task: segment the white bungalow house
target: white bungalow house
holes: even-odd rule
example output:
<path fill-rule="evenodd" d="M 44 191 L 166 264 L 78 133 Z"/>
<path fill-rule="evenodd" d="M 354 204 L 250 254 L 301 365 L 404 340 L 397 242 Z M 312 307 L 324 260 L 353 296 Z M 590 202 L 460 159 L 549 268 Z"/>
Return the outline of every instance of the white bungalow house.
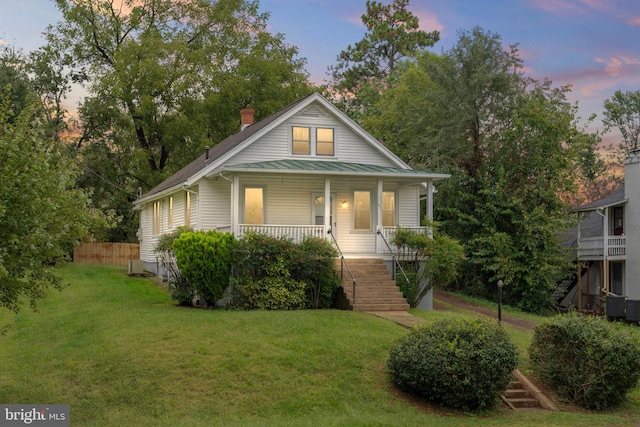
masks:
<path fill-rule="evenodd" d="M 157 259 L 154 249 L 159 236 L 185 225 L 200 230 L 215 230 L 234 233 L 238 237 L 251 230 L 298 239 L 309 234 L 331 239 L 346 258 L 374 258 L 390 261 L 390 252 L 385 242 L 398 225 L 420 228 L 421 200 L 426 200 L 426 214 L 431 217 L 434 182 L 449 177 L 445 174 L 413 170 L 326 99 L 316 92 L 253 124 L 253 110 L 241 110 L 241 131 L 227 138 L 172 176 L 137 199 L 134 206 L 140 213 L 139 241 L 141 258 L 147 270 L 158 273 Z"/>
<path fill-rule="evenodd" d="M 606 198 L 572 209 L 583 217 L 575 237 L 577 245 L 578 274 L 574 284 L 561 302 L 561 306 L 572 306 L 579 310 L 602 314 L 612 317 L 626 317 L 632 321 L 640 321 L 640 155 L 640 151 L 630 153 L 624 164 L 624 183 Z"/>

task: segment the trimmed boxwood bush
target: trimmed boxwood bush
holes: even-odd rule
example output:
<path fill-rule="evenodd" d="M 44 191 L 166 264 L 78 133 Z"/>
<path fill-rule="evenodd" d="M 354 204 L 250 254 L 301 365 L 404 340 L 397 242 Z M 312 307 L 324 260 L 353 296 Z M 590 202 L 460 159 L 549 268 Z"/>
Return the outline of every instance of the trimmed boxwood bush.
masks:
<path fill-rule="evenodd" d="M 211 230 L 212 231 L 199 231 L 182 233 L 172 244 L 176 257 L 178 267 L 187 280 L 197 291 L 199 296 L 205 300 L 208 306 L 214 306 L 216 301 L 220 299 L 229 285 L 231 270 L 231 257 L 236 237 L 229 233 L 223 233 Z"/>
<path fill-rule="evenodd" d="M 536 327 L 529 353 L 533 368 L 540 377 L 554 387 L 559 395 L 582 407 L 589 409 L 605 409 L 616 405 L 623 401 L 625 394 L 637 384 L 640 374 L 640 345 L 637 339 L 622 329 L 628 326 L 620 324 L 612 324 L 601 318 L 571 314 L 557 316 Z"/>
<path fill-rule="evenodd" d="M 158 256 L 161 263 L 167 271 L 168 277 L 168 282 L 171 298 L 175 300 L 180 306 L 190 306 L 195 298 L 196 292 L 195 288 L 189 284 L 187 280 L 178 267 L 173 247 L 173 242 L 183 233 L 193 231 L 188 227 L 179 227 L 171 233 L 160 236 L 156 245 L 154 251 Z"/>
<path fill-rule="evenodd" d="M 265 234 L 251 232 L 244 235 L 236 244 L 233 255 L 234 271 L 232 282 L 233 286 L 233 302 L 236 306 L 247 309 L 290 309 L 330 307 L 340 283 L 339 279 L 335 271 L 334 260 L 337 254 L 329 242 L 323 239 L 308 237 L 298 244 L 287 238 L 277 238 Z"/>
<path fill-rule="evenodd" d="M 278 256 L 275 260 L 266 267 L 266 275 L 258 280 L 248 279 L 240 289 L 242 299 L 244 308 L 264 310 L 292 310 L 305 308 L 307 302 L 306 293 L 307 283 L 292 278 L 282 256 Z"/>
<path fill-rule="evenodd" d="M 292 264 L 292 274 L 297 278 L 307 283 L 306 289 L 308 306 L 315 309 L 331 307 L 338 289 L 341 283 L 335 267 L 335 260 L 338 255 L 337 251 L 328 240 L 320 238 L 307 236 L 298 245 L 298 259 Z"/>
<path fill-rule="evenodd" d="M 503 329 L 494 322 L 483 320 L 441 320 L 414 330 L 402 339 L 392 348 L 387 365 L 391 380 L 397 386 L 413 394 L 421 396 L 430 401 L 438 402 L 445 407 L 467 411 L 487 409 L 495 404 L 511 379 L 511 374 L 517 365 L 517 350 Z"/>

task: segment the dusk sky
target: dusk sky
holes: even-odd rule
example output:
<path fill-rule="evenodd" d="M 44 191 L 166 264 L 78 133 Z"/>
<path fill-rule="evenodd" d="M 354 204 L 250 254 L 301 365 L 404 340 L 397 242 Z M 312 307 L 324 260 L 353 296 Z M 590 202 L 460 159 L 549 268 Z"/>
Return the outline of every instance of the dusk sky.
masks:
<path fill-rule="evenodd" d="M 579 102 L 581 118 L 597 113 L 596 127 L 602 125 L 600 121 L 603 101 L 611 96 L 616 90 L 631 91 L 640 89 L 640 0 L 410 0 L 409 9 L 420 19 L 421 27 L 426 31 L 439 30 L 442 39 L 431 49 L 436 52 L 449 49 L 457 40 L 459 30 L 469 30 L 476 26 L 500 35 L 505 45 L 518 43 L 527 75 L 540 80 L 548 78 L 557 86 L 569 84 L 573 87 L 570 100 Z M 323 83 L 327 76 L 327 67 L 334 64 L 338 53 L 363 38 L 365 30 L 360 17 L 366 11 L 366 0 L 260 0 L 261 10 L 270 12 L 269 26 L 272 33 L 283 33 L 287 43 L 298 47 L 300 56 L 307 58 L 307 68 L 314 83 Z M 38 48 L 43 42 L 40 32 L 61 18 L 52 0 L 4 0 L 0 17 L 0 39 L 9 44 L 27 51 Z M 381 1 L 387 5 L 391 0 Z"/>

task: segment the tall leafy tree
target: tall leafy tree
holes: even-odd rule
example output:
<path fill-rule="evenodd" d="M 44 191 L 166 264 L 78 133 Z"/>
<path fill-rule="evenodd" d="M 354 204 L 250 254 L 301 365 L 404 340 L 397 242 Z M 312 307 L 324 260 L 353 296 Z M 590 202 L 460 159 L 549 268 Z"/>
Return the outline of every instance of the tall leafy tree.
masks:
<path fill-rule="evenodd" d="M 363 109 L 371 108 L 380 91 L 384 89 L 387 79 L 396 69 L 401 61 L 414 56 L 423 48 L 433 46 L 439 39 L 439 31 L 426 32 L 419 29 L 419 19 L 408 10 L 409 0 L 396 0 L 387 5 L 375 1 L 367 0 L 366 5 L 367 12 L 360 17 L 367 30 L 363 39 L 354 45 L 350 45 L 337 56 L 337 64 L 328 68 L 333 80 L 329 88 L 335 99 L 352 117 L 358 118 Z"/>
<path fill-rule="evenodd" d="M 85 185 L 104 187 L 97 194 L 106 194 L 102 204 L 112 204 L 126 220 L 138 188 L 149 189 L 199 155 L 205 146 L 212 146 L 239 129 L 239 109 L 254 108 L 258 119 L 311 92 L 304 67 L 305 60 L 297 57 L 297 49 L 284 43 L 282 35 L 267 32 L 268 14 L 259 13 L 257 1 L 247 0 L 120 0 L 86 0 L 75 2 L 55 0 L 63 16 L 62 21 L 47 30 L 49 46 L 71 58 L 72 78 L 84 86 L 88 94 L 79 109 L 82 131 L 76 145 L 81 150 L 86 172 Z M 125 227 L 116 238 L 132 238 L 136 218 L 129 218 Z"/>
<path fill-rule="evenodd" d="M 31 86 L 25 74 L 13 74 L 13 86 L 21 89 L 12 94 L 8 85 L 0 95 L 0 190 L 0 306 L 18 311 L 24 298 L 36 309 L 38 299 L 45 296 L 48 287 L 61 288 L 63 282 L 55 275 L 53 264 L 67 258 L 75 243 L 85 236 L 96 217 L 90 208 L 87 194 L 75 187 L 75 169 L 73 161 L 53 138 L 44 132 L 43 125 L 45 116 L 39 100 L 30 92 L 23 92 L 22 88 Z"/>
<path fill-rule="evenodd" d="M 372 125 L 371 130 L 416 167 L 451 172 L 452 178 L 440 184 L 436 205 L 437 217 L 445 231 L 465 245 L 467 260 L 458 286 L 467 292 L 495 296 L 495 285 L 498 280 L 506 281 L 505 298 L 509 302 L 534 311 L 544 307 L 555 284 L 566 274 L 569 261 L 560 245 L 559 232 L 568 227 L 566 195 L 576 191 L 580 178 L 597 172 L 595 148 L 597 138 L 584 132 L 578 123 L 577 106 L 567 102 L 568 87 L 553 88 L 551 81 L 535 81 L 524 74 L 516 45 L 504 47 L 498 34 L 476 28 L 461 32 L 457 44 L 441 55 L 425 53 L 414 63 L 406 64 L 391 81 L 390 89 L 382 96 L 378 109 L 383 115 L 366 117 L 364 122 Z"/>
<path fill-rule="evenodd" d="M 614 128 L 618 129 L 622 135 L 622 139 L 617 147 L 612 147 L 616 159 L 621 162 L 630 152 L 640 149 L 640 90 L 624 92 L 617 90 L 611 98 L 604 101 L 604 114 L 603 123 L 608 131 Z"/>

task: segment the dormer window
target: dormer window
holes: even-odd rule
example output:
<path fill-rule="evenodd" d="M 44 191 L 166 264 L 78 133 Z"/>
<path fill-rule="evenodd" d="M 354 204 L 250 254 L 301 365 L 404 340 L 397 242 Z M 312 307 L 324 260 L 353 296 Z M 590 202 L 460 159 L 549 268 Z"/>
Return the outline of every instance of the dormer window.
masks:
<path fill-rule="evenodd" d="M 291 153 L 294 155 L 319 156 L 335 156 L 335 132 L 333 128 L 317 127 L 308 127 L 294 126 L 292 129 L 292 138 Z"/>
<path fill-rule="evenodd" d="M 311 146 L 310 139 L 310 128 L 306 127 L 293 127 L 292 152 L 292 154 L 305 155 L 309 155 L 311 154 L 310 150 Z"/>
<path fill-rule="evenodd" d="M 316 128 L 316 155 L 333 156 L 334 154 L 334 129 L 330 128 Z"/>

